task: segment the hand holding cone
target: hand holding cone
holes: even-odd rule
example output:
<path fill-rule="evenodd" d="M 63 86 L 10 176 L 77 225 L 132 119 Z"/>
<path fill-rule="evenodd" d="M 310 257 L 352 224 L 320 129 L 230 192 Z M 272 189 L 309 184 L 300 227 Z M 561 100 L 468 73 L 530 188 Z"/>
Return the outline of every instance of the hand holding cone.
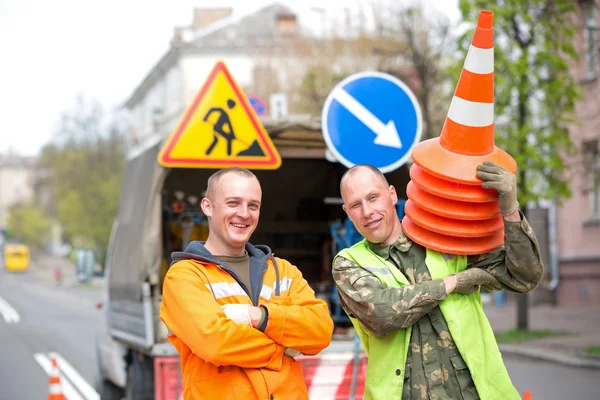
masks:
<path fill-rule="evenodd" d="M 499 205 L 502 215 L 507 216 L 511 215 L 518 209 L 517 186 L 516 176 L 508 171 L 504 168 L 486 160 L 483 164 L 477 167 L 477 177 L 484 181 L 481 186 L 488 189 L 493 189 L 497 191 L 499 195 Z"/>

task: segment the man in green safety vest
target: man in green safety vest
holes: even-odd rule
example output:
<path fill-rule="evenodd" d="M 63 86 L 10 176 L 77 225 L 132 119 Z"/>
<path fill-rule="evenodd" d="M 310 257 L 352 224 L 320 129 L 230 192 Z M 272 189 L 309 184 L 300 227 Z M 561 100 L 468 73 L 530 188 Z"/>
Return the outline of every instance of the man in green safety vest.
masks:
<path fill-rule="evenodd" d="M 495 188 L 499 194 L 499 206 L 504 219 L 504 245 L 486 254 L 469 256 L 445 254 L 426 248 L 412 241 L 404 234 L 394 206 L 398 199 L 395 189 L 378 169 L 368 165 L 358 165 L 349 169 L 342 178 L 340 186 L 344 209 L 364 240 L 338 253 L 333 262 L 333 275 L 343 307 L 353 323 L 368 356 L 364 398 L 368 400 L 465 399 L 489 399 L 508 400 L 520 398 L 509 377 L 488 320 L 484 313 L 479 292 L 481 286 L 491 291 L 503 289 L 524 294 L 538 286 L 543 276 L 543 265 L 537 240 L 532 228 L 518 208 L 516 176 L 500 166 L 487 163 L 478 168 L 478 176 L 486 186 Z"/>

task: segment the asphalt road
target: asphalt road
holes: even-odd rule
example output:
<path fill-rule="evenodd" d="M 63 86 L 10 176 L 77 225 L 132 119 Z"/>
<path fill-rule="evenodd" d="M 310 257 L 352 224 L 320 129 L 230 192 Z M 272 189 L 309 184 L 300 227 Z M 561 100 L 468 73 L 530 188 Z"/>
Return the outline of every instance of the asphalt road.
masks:
<path fill-rule="evenodd" d="M 0 355 L 0 399 L 39 400 L 48 398 L 49 376 L 44 369 L 51 369 L 50 354 L 55 355 L 62 374 L 63 384 L 65 392 L 78 392 L 71 395 L 69 400 L 94 400 L 99 398 L 91 387 L 95 375 L 96 365 L 94 349 L 94 339 L 103 322 L 100 312 L 94 308 L 94 303 L 101 299 L 101 292 L 84 289 L 78 290 L 56 288 L 47 283 L 40 282 L 31 271 L 24 273 L 8 273 L 0 264 Z"/>
<path fill-rule="evenodd" d="M 532 400 L 600 400 L 600 370 L 585 369 L 552 364 L 513 357 L 509 358 L 505 356 L 505 362 L 513 383 L 521 395 L 527 390 L 531 391 Z"/>
<path fill-rule="evenodd" d="M 46 399 L 48 395 L 48 375 L 44 369 L 50 368 L 49 354 L 57 354 L 59 367 L 63 376 L 63 384 L 68 400 L 98 400 L 98 396 L 91 386 L 94 381 L 96 365 L 94 346 L 95 334 L 103 327 L 102 313 L 94 309 L 94 303 L 100 300 L 101 294 L 98 290 L 57 288 L 47 282 L 40 282 L 32 271 L 22 274 L 7 273 L 0 264 L 0 376 L 0 400 L 35 400 Z M 532 391 L 532 400 L 600 400 L 600 370 L 581 369 L 528 360 L 523 358 L 505 357 L 508 369 L 515 385 L 521 394 L 526 390 Z M 335 352 L 339 344 L 333 344 L 329 350 Z"/>

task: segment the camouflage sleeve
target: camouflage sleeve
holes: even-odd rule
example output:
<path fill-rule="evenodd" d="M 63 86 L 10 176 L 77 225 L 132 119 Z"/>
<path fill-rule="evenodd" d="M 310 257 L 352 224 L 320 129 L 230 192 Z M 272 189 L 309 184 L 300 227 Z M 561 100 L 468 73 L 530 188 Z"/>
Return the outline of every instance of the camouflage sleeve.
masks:
<path fill-rule="evenodd" d="M 475 256 L 469 256 L 468 267 L 478 267 L 486 270 L 497 278 L 506 290 L 519 293 L 526 293 L 536 288 L 543 278 L 544 268 L 538 242 L 534 232 L 524 215 L 520 212 L 522 221 L 504 221 L 505 233 L 505 242 L 503 246 L 487 254 Z"/>
<path fill-rule="evenodd" d="M 342 304 L 346 313 L 358 319 L 367 327 L 378 336 L 383 336 L 394 331 L 407 328 L 412 325 L 438 305 L 447 296 L 444 282 L 440 280 L 427 281 L 413 285 L 407 285 L 400 288 L 388 287 L 381 282 L 374 274 L 362 268 L 352 261 L 339 256 L 334 260 L 332 273 Z"/>

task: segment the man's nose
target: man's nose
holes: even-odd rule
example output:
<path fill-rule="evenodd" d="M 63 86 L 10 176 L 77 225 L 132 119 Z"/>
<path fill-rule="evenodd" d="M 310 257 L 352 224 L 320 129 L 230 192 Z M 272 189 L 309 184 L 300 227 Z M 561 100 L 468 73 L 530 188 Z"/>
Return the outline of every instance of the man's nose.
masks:
<path fill-rule="evenodd" d="M 237 214 L 241 217 L 243 218 L 247 218 L 249 215 L 249 210 L 248 205 L 244 204 L 241 204 L 238 209 L 238 210 Z"/>
<path fill-rule="evenodd" d="M 364 217 L 368 217 L 372 215 L 373 213 L 373 209 L 369 204 L 368 202 L 364 202 L 362 206 L 363 215 Z"/>

